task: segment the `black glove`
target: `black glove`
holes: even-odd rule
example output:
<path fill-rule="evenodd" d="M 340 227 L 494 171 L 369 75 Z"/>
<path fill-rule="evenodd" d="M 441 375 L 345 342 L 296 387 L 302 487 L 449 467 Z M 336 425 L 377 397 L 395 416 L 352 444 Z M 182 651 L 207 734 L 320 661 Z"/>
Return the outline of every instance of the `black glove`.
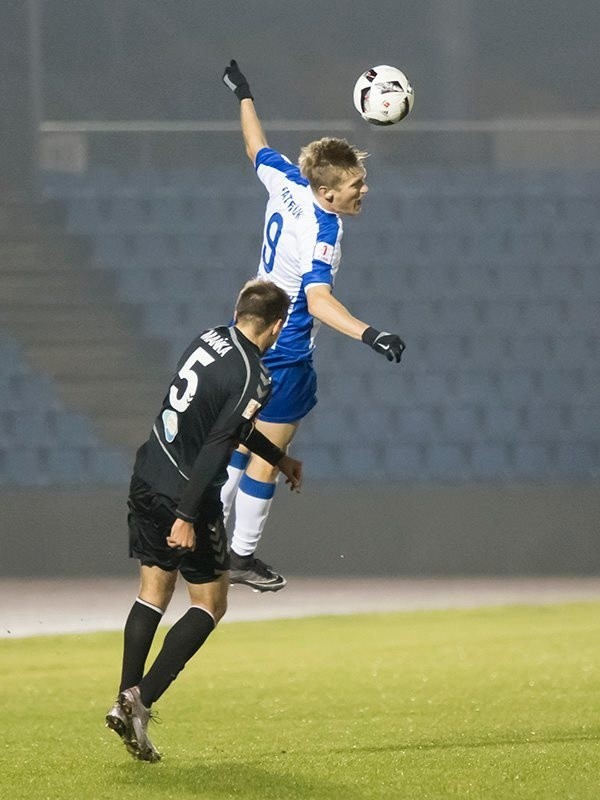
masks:
<path fill-rule="evenodd" d="M 380 332 L 369 326 L 362 334 L 362 341 L 378 353 L 385 355 L 388 361 L 400 362 L 405 346 L 404 342 L 399 336 L 385 332 Z"/>
<path fill-rule="evenodd" d="M 226 86 L 234 92 L 239 101 L 243 99 L 254 99 L 251 93 L 247 80 L 240 70 L 235 60 L 231 60 L 229 66 L 225 68 L 222 79 Z"/>

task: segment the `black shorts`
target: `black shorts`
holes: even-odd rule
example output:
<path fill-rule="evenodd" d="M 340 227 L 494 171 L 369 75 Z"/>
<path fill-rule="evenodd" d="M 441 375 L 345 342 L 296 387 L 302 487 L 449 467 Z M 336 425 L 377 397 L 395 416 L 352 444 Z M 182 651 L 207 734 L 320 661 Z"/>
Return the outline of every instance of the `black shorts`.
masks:
<path fill-rule="evenodd" d="M 214 581 L 229 568 L 229 555 L 226 535 L 222 515 L 222 507 L 218 493 L 205 502 L 194 524 L 196 536 L 196 549 L 192 552 L 186 552 L 182 555 L 167 545 L 166 540 L 175 519 L 175 504 L 170 498 L 157 494 L 144 482 L 134 475 L 131 481 L 128 503 L 129 556 L 138 559 L 144 566 L 157 566 L 166 571 L 178 570 L 188 583 L 198 584 Z"/>

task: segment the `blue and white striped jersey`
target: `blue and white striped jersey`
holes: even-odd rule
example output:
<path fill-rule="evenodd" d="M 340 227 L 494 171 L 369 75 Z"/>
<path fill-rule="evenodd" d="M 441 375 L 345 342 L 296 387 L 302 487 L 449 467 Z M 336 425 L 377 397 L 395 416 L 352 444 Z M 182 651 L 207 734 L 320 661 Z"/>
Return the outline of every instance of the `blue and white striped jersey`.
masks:
<path fill-rule="evenodd" d="M 287 292 L 292 302 L 286 323 L 276 345 L 262 358 L 269 367 L 286 366 L 310 359 L 314 348 L 314 338 L 320 325 L 308 312 L 306 290 L 309 285 L 333 285 L 341 256 L 342 220 L 337 214 L 326 211 L 317 204 L 307 180 L 301 175 L 299 167 L 291 163 L 287 158 L 271 148 L 263 148 L 257 153 L 255 165 L 258 177 L 269 191 L 258 277 L 271 280 Z"/>

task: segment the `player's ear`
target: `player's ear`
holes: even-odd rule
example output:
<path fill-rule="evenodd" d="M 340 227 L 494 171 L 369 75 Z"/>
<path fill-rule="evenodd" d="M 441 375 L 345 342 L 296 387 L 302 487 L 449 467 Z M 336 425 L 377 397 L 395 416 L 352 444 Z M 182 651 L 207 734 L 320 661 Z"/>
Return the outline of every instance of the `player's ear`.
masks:
<path fill-rule="evenodd" d="M 279 336 L 280 333 L 283 327 L 285 320 L 281 319 L 278 319 L 273 326 L 272 330 L 272 334 L 275 335 Z"/>
<path fill-rule="evenodd" d="M 329 187 L 325 186 L 320 186 L 318 190 L 318 195 L 328 202 L 333 202 L 334 196 L 333 190 Z"/>

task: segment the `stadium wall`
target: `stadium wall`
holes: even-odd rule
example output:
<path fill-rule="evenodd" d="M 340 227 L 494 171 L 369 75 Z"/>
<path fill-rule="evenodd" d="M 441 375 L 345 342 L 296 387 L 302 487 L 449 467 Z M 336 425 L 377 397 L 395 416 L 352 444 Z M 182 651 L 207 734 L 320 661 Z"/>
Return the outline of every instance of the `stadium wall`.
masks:
<path fill-rule="evenodd" d="M 308 481 L 301 495 L 293 495 L 280 487 L 259 554 L 286 574 L 337 576 L 578 575 L 597 574 L 600 567 L 600 494 L 597 487 L 530 486 L 526 487 L 463 486 L 459 487 L 316 487 Z M 74 577 L 90 575 L 118 576 L 135 573 L 135 564 L 127 558 L 125 489 L 67 491 L 55 489 L 47 490 L 4 490 L 0 495 L 0 524 L 4 532 L 0 568 L 1 577 Z"/>

